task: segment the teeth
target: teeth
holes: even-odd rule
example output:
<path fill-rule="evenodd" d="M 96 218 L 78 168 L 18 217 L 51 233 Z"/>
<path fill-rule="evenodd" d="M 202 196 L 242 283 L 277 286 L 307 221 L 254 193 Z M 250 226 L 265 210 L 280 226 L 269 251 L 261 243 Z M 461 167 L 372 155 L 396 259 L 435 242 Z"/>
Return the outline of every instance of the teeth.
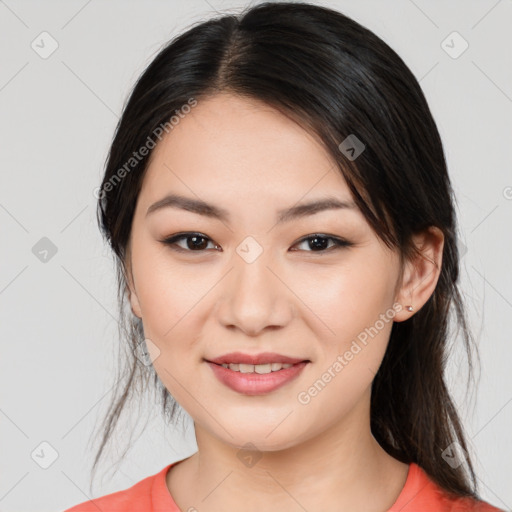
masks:
<path fill-rule="evenodd" d="M 221 365 L 225 368 L 228 368 L 234 371 L 238 371 L 242 373 L 251 373 L 266 374 L 284 369 L 293 366 L 292 364 L 272 363 L 255 365 L 247 364 L 237 364 L 233 363 L 227 364 L 226 363 Z"/>

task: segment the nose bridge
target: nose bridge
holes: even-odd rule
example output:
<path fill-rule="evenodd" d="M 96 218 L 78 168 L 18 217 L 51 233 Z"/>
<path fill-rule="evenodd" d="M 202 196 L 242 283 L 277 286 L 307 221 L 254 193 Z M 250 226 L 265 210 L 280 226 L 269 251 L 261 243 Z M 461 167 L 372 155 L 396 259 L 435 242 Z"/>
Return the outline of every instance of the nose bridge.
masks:
<path fill-rule="evenodd" d="M 226 325 L 234 325 L 247 333 L 256 334 L 268 326 L 284 325 L 290 318 L 291 308 L 286 288 L 276 275 L 279 271 L 275 269 L 276 265 L 270 249 L 265 248 L 252 237 L 247 237 L 236 249 L 232 262 L 234 267 L 228 280 L 224 295 L 225 299 L 222 305 L 220 320 Z"/>

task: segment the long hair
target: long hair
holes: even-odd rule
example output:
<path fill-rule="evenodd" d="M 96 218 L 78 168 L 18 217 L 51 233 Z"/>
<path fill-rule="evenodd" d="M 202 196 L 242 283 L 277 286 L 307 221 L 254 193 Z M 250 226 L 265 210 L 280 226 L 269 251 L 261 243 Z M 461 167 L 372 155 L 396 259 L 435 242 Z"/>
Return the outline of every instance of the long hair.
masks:
<path fill-rule="evenodd" d="M 93 471 L 117 425 L 119 416 L 135 392 L 154 382 L 165 416 L 171 425 L 180 408 L 158 378 L 152 366 L 141 364 L 135 350 L 144 336 L 141 321 L 127 309 L 126 267 L 133 214 L 151 152 L 133 162 L 133 153 L 149 143 L 184 105 L 199 102 L 221 91 L 262 101 L 289 117 L 317 138 L 335 160 L 356 202 L 372 229 L 389 247 L 398 250 L 402 261 L 416 253 L 410 237 L 432 225 L 444 232 L 442 266 L 435 291 L 421 309 L 409 319 L 393 325 L 386 354 L 371 386 L 371 429 L 375 438 L 390 455 L 405 463 L 415 462 L 438 484 L 452 495 L 478 497 L 476 480 L 461 421 L 446 384 L 445 373 L 450 337 L 450 322 L 452 318 L 460 331 L 472 376 L 472 352 L 478 354 L 467 324 L 467 315 L 459 289 L 459 259 L 454 195 L 449 178 L 441 138 L 418 81 L 395 51 L 372 32 L 336 10 L 305 3 L 266 2 L 246 9 L 238 14 L 221 15 L 190 27 L 163 47 L 138 79 L 123 109 L 108 155 L 98 203 L 98 225 L 114 253 L 117 271 L 121 337 L 126 355 L 124 368 L 118 372 L 115 395 L 102 424 L 102 441 L 93 464 Z M 365 143 L 365 150 L 355 159 L 348 158 L 339 145 L 350 135 Z M 466 454 L 463 464 L 452 467 L 442 455 L 456 446 Z"/>

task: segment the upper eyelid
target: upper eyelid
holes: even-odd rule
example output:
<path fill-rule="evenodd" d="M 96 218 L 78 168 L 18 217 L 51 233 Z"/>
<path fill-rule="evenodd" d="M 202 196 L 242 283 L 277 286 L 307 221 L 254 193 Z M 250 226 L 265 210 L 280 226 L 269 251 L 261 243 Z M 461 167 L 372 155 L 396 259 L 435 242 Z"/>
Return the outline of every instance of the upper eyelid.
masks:
<path fill-rule="evenodd" d="M 185 232 L 183 233 L 178 233 L 164 238 L 161 242 L 165 244 L 176 244 L 176 242 L 195 236 L 206 239 L 207 240 L 215 245 L 220 245 L 210 237 L 204 234 L 197 232 Z M 193 251 L 185 249 L 180 247 L 178 248 L 188 252 L 204 252 L 202 251 Z"/>
<path fill-rule="evenodd" d="M 181 238 L 186 238 L 194 236 L 198 236 L 209 240 L 213 242 L 215 241 L 206 234 L 198 232 L 186 232 L 182 233 L 177 233 L 163 239 L 162 242 L 165 242 L 169 240 L 178 240 Z M 302 237 L 295 242 L 296 243 L 303 241 L 316 236 L 338 240 L 344 241 L 343 237 L 340 237 L 335 235 L 331 235 L 323 233 L 312 233 Z"/>

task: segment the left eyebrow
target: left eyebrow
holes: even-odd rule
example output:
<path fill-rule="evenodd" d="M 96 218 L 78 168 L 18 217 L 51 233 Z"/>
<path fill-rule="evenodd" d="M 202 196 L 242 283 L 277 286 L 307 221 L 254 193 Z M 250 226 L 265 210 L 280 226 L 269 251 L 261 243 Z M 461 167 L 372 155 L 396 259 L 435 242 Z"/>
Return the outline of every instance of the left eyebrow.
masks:
<path fill-rule="evenodd" d="M 352 201 L 342 201 L 333 197 L 315 200 L 308 203 L 304 203 L 282 210 L 278 210 L 278 215 L 277 224 L 287 222 L 296 218 L 314 214 L 322 211 L 334 209 L 356 209 L 356 204 Z"/>
<path fill-rule="evenodd" d="M 178 208 L 229 223 L 230 215 L 228 211 L 224 209 L 206 202 L 202 200 L 173 194 L 170 194 L 151 205 L 147 211 L 146 216 L 155 211 L 163 208 L 170 207 Z M 306 203 L 299 204 L 283 210 L 278 210 L 277 224 L 288 222 L 294 219 L 314 214 L 323 211 L 333 209 L 356 209 L 356 204 L 352 201 L 342 201 L 332 196 L 327 198 L 319 199 Z"/>

